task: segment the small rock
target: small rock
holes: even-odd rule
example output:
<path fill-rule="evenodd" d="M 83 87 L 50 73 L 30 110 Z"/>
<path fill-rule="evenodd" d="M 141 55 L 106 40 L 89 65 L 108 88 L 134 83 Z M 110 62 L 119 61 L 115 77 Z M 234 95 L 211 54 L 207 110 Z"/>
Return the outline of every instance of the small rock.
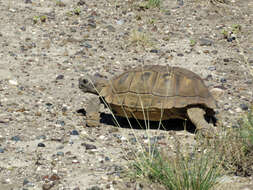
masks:
<path fill-rule="evenodd" d="M 118 20 L 115 22 L 119 25 L 120 25 L 124 24 L 124 20 Z"/>
<path fill-rule="evenodd" d="M 38 143 L 38 147 L 45 147 L 45 144 L 43 143 Z"/>
<path fill-rule="evenodd" d="M 235 38 L 235 37 L 228 37 L 227 40 L 227 42 L 231 42 L 236 39 Z"/>
<path fill-rule="evenodd" d="M 169 10 L 167 10 L 163 13 L 168 16 L 171 15 L 171 11 Z"/>
<path fill-rule="evenodd" d="M 81 163 L 79 161 L 75 159 L 76 160 L 72 160 L 72 163 L 75 164 Z"/>
<path fill-rule="evenodd" d="M 203 38 L 199 39 L 199 42 L 200 46 L 211 46 L 213 43 L 211 40 Z"/>
<path fill-rule="evenodd" d="M 95 145 L 85 143 L 80 144 L 86 148 L 86 150 L 98 149 L 97 148 Z"/>
<path fill-rule="evenodd" d="M 211 53 L 216 55 L 218 52 L 217 50 L 212 50 Z"/>
<path fill-rule="evenodd" d="M 45 104 L 48 108 L 52 108 L 53 104 L 51 103 L 47 103 Z"/>
<path fill-rule="evenodd" d="M 10 139 L 17 142 L 20 141 L 20 137 L 18 136 L 14 136 Z"/>
<path fill-rule="evenodd" d="M 64 156 L 64 152 L 57 152 L 57 156 Z"/>
<path fill-rule="evenodd" d="M 41 140 L 39 139 L 45 140 L 46 138 L 46 136 L 44 135 L 39 135 L 41 136 L 37 136 L 36 139 Z"/>
<path fill-rule="evenodd" d="M 185 55 L 182 53 L 178 53 L 177 56 L 182 57 Z"/>
<path fill-rule="evenodd" d="M 153 49 L 149 51 L 152 53 L 158 53 L 158 50 L 157 49 Z"/>
<path fill-rule="evenodd" d="M 219 88 L 214 88 L 210 90 L 211 94 L 213 95 L 215 99 L 217 99 L 222 96 L 224 95 L 224 90 L 223 90 Z"/>
<path fill-rule="evenodd" d="M 240 104 L 240 108 L 245 111 L 249 110 L 248 109 L 248 106 L 247 105 L 243 103 L 244 104 Z"/>
<path fill-rule="evenodd" d="M 23 31 L 26 31 L 26 27 L 24 26 L 23 25 L 20 29 Z"/>
<path fill-rule="evenodd" d="M 183 6 L 184 5 L 184 1 L 182 0 L 177 0 L 177 2 L 179 6 Z"/>
<path fill-rule="evenodd" d="M 31 4 L 33 2 L 30 0 L 25 0 L 26 5 L 27 4 Z"/>
<path fill-rule="evenodd" d="M 78 131 L 76 130 L 72 130 L 74 131 L 71 131 L 70 135 L 79 135 Z"/>
<path fill-rule="evenodd" d="M 49 180 L 52 181 L 60 180 L 60 177 L 56 174 L 54 174 L 50 176 Z"/>
<path fill-rule="evenodd" d="M 143 190 L 143 185 L 141 183 L 137 183 L 135 189 L 136 190 Z"/>
<path fill-rule="evenodd" d="M 134 137 L 129 139 L 130 143 L 134 144 L 137 143 L 137 139 Z"/>
<path fill-rule="evenodd" d="M 67 112 L 68 108 L 67 106 L 63 106 L 62 108 L 62 112 Z M 64 123 L 65 125 L 65 122 Z"/>
<path fill-rule="evenodd" d="M 65 126 L 65 122 L 62 120 L 58 120 L 57 119 L 56 124 L 61 126 Z"/>
<path fill-rule="evenodd" d="M 234 110 L 238 113 L 242 112 L 242 109 L 239 107 Z"/>
<path fill-rule="evenodd" d="M 103 189 L 97 186 L 92 186 L 92 187 L 85 189 L 88 190 L 103 190 Z"/>
<path fill-rule="evenodd" d="M 79 6 L 85 5 L 86 4 L 84 0 L 80 0 L 77 4 Z"/>
<path fill-rule="evenodd" d="M 96 28 L 96 24 L 94 20 L 90 20 L 88 24 L 90 27 L 95 28 Z"/>
<path fill-rule="evenodd" d="M 109 25 L 105 28 L 107 28 L 109 32 L 115 32 L 117 30 L 111 25 Z"/>
<path fill-rule="evenodd" d="M 230 59 L 229 58 L 225 58 L 222 60 L 226 63 L 230 61 Z"/>
<path fill-rule="evenodd" d="M 56 80 L 59 80 L 64 79 L 64 75 L 58 75 L 56 78 Z"/>
<path fill-rule="evenodd" d="M 26 179 L 24 179 L 23 184 L 23 186 L 29 183 L 30 182 Z"/>
<path fill-rule="evenodd" d="M 55 148 L 58 150 L 65 148 L 64 147 L 64 145 L 59 145 L 59 146 Z"/>
<path fill-rule="evenodd" d="M 85 42 L 79 45 L 82 47 L 88 48 L 92 48 L 92 45 L 88 44 L 89 43 Z"/>
<path fill-rule="evenodd" d="M 18 82 L 15 80 L 9 80 L 9 83 L 12 85 L 16 85 L 14 86 L 18 85 Z"/>
<path fill-rule="evenodd" d="M 4 149 L 2 148 L 0 148 L 0 153 L 4 153 Z"/>
<path fill-rule="evenodd" d="M 215 66 L 211 66 L 207 68 L 209 69 L 208 70 L 212 71 L 216 70 L 216 67 Z"/>
<path fill-rule="evenodd" d="M 228 81 L 224 78 L 221 78 L 220 81 L 222 83 L 226 83 Z"/>
<path fill-rule="evenodd" d="M 71 26 L 70 31 L 73 33 L 77 32 L 76 31 L 76 29 L 72 27 Z"/>
<path fill-rule="evenodd" d="M 55 185 L 52 183 L 46 183 L 42 185 L 42 190 L 49 190 Z"/>

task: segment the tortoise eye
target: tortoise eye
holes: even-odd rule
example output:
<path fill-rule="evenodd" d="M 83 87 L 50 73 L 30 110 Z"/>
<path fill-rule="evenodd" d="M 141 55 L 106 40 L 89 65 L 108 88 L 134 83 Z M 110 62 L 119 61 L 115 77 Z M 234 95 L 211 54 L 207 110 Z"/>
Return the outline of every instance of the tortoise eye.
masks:
<path fill-rule="evenodd" d="M 88 84 L 89 82 L 89 80 L 85 79 L 84 78 L 82 82 L 84 83 L 82 84 Z"/>

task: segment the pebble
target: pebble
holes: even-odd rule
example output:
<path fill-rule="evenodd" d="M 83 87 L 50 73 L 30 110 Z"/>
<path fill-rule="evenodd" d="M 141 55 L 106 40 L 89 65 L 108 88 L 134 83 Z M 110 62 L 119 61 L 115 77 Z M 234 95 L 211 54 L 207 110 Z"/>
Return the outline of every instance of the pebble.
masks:
<path fill-rule="evenodd" d="M 124 20 L 120 19 L 122 20 L 118 20 L 115 22 L 119 25 L 120 25 L 124 24 Z"/>
<path fill-rule="evenodd" d="M 48 108 L 52 108 L 53 106 L 53 104 L 51 103 L 47 103 L 45 104 Z"/>
<path fill-rule="evenodd" d="M 62 151 L 58 152 L 57 151 L 57 156 L 64 156 L 64 152 L 60 152 Z"/>
<path fill-rule="evenodd" d="M 109 32 L 115 32 L 117 30 L 111 25 L 109 25 L 105 28 L 107 28 Z"/>
<path fill-rule="evenodd" d="M 23 182 L 23 186 L 29 183 L 30 182 L 26 179 L 24 179 Z"/>
<path fill-rule="evenodd" d="M 18 82 L 15 80 L 9 80 L 9 83 L 12 85 L 16 85 L 14 86 L 18 85 Z"/>
<path fill-rule="evenodd" d="M 17 142 L 20 141 L 20 137 L 18 136 L 14 136 L 10 139 Z"/>
<path fill-rule="evenodd" d="M 85 189 L 88 190 L 103 190 L 103 189 L 97 186 L 92 186 L 92 187 Z"/>
<path fill-rule="evenodd" d="M 213 43 L 214 42 L 208 39 L 202 38 L 198 40 L 200 41 L 199 42 L 200 46 L 211 46 Z"/>
<path fill-rule="evenodd" d="M 76 130 L 72 130 L 74 131 L 71 131 L 70 135 L 79 135 L 78 131 Z"/>
<path fill-rule="evenodd" d="M 64 145 L 61 145 L 55 148 L 58 150 L 65 148 L 64 147 Z"/>
<path fill-rule="evenodd" d="M 45 147 L 45 144 L 43 143 L 38 143 L 38 147 Z"/>
<path fill-rule="evenodd" d="M 56 80 L 59 80 L 64 79 L 64 75 L 58 75 L 56 78 Z"/>
<path fill-rule="evenodd" d="M 238 113 L 242 112 L 242 109 L 239 107 L 234 110 Z"/>
<path fill-rule="evenodd" d="M 88 24 L 90 27 L 95 28 L 96 28 L 96 24 L 94 20 L 90 20 Z"/>
<path fill-rule="evenodd" d="M 226 63 L 230 61 L 230 59 L 229 58 L 225 58 L 222 60 Z"/>
<path fill-rule="evenodd" d="M 183 6 L 184 5 L 184 1 L 182 0 L 177 0 L 177 2 L 179 6 Z"/>
<path fill-rule="evenodd" d="M 31 4 L 33 2 L 30 0 L 25 0 L 26 5 L 27 4 Z"/>
<path fill-rule="evenodd" d="M 224 90 L 223 90 L 219 88 L 214 88 L 210 90 L 211 94 L 213 95 L 215 99 L 217 99 L 222 96 L 224 95 Z"/>
<path fill-rule="evenodd" d="M 81 146 L 83 146 L 87 149 L 86 150 L 98 149 L 97 148 L 95 145 L 85 143 L 82 143 Z"/>
<path fill-rule="evenodd" d="M 240 104 L 240 108 L 245 111 L 249 110 L 248 109 L 248 106 L 247 105 L 243 103 L 244 104 Z"/>
<path fill-rule="evenodd" d="M 129 141 L 133 144 L 137 143 L 137 139 L 134 137 L 132 138 L 130 138 Z"/>
<path fill-rule="evenodd" d="M 92 48 L 92 45 L 88 44 L 89 43 L 85 42 L 79 45 L 82 47 L 88 48 Z"/>
<path fill-rule="evenodd" d="M 80 0 L 77 4 L 79 6 L 85 5 L 86 4 L 84 0 Z"/>
<path fill-rule="evenodd" d="M 62 120 L 58 120 L 57 119 L 56 124 L 61 126 L 65 126 L 65 122 Z"/>
<path fill-rule="evenodd" d="M 222 83 L 226 83 L 228 81 L 224 78 L 221 78 L 220 81 Z"/>
<path fill-rule="evenodd" d="M 46 138 L 46 136 L 44 135 L 39 135 L 41 136 L 37 136 L 36 139 L 40 140 L 41 139 L 45 140 Z"/>
<path fill-rule="evenodd" d="M 228 39 L 227 37 L 227 42 L 231 42 L 236 39 L 234 38 L 236 37 L 229 37 Z"/>
<path fill-rule="evenodd" d="M 0 148 L 0 153 L 4 153 L 4 149 L 2 148 Z"/>
<path fill-rule="evenodd" d="M 217 50 L 213 50 L 210 52 L 216 55 L 218 52 Z"/>
<path fill-rule="evenodd" d="M 143 185 L 141 183 L 137 183 L 135 189 L 136 190 L 142 190 L 143 189 Z"/>
<path fill-rule="evenodd" d="M 78 164 L 81 163 L 77 160 L 72 160 L 72 163 L 74 164 Z"/>
<path fill-rule="evenodd" d="M 216 67 L 215 66 L 212 66 L 208 67 L 208 70 L 213 71 L 217 70 L 216 69 Z"/>
<path fill-rule="evenodd" d="M 156 49 L 152 49 L 151 48 L 150 53 L 158 53 L 158 50 Z"/>

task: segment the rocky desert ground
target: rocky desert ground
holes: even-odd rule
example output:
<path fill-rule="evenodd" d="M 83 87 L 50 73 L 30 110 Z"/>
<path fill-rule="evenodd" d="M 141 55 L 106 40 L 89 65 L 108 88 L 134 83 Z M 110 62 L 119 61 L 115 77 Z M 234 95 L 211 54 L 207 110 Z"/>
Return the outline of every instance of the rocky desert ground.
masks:
<path fill-rule="evenodd" d="M 92 95 L 82 93 L 78 87 L 78 78 L 87 74 L 99 74 L 109 78 L 135 66 L 151 64 L 178 66 L 186 68 L 201 75 L 209 89 L 215 91 L 218 105 L 216 112 L 220 122 L 228 128 L 238 127 L 238 121 L 249 108 L 253 101 L 253 0 L 161 0 L 158 8 L 149 6 L 148 1 L 132 0 L 0 0 L 0 190 L 60 189 L 64 190 L 133 189 L 163 189 L 152 184 L 128 180 L 122 177 L 122 172 L 131 159 L 131 152 L 138 151 L 136 136 L 145 144 L 147 140 L 146 130 L 132 129 L 126 126 L 116 127 L 113 123 L 103 122 L 97 127 L 90 127 L 86 125 L 85 109 Z M 178 137 L 183 143 L 195 144 L 194 134 L 179 126 L 179 130 L 172 127 L 167 130 L 150 130 L 151 139 L 156 139 L 163 150 L 173 151 L 173 136 Z M 253 189 L 251 177 L 244 178 L 227 176 L 223 181 L 235 189 Z M 101 106 L 101 112 L 108 115 L 108 110 Z"/>

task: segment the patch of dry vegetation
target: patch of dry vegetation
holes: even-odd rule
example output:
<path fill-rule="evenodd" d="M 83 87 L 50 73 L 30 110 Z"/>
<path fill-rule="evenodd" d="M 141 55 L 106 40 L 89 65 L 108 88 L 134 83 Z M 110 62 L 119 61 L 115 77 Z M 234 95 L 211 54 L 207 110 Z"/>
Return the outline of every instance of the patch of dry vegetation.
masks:
<path fill-rule="evenodd" d="M 202 137 L 198 137 L 196 146 L 195 146 L 193 151 L 186 154 L 181 153 L 181 145 L 179 141 L 176 141 L 177 145 L 176 155 L 173 157 L 168 157 L 166 153 L 162 153 L 153 147 L 151 150 L 157 150 L 150 152 L 143 152 L 141 155 L 137 156 L 132 168 L 135 173 L 135 177 L 148 180 L 155 183 L 159 183 L 165 186 L 166 189 L 173 190 L 183 189 L 196 190 L 205 190 L 212 189 L 219 186 L 219 180 L 221 176 L 226 175 L 240 176 L 244 177 L 253 175 L 253 110 L 251 109 L 243 118 L 239 128 L 235 128 L 227 129 L 223 128 L 220 134 L 214 139 L 207 139 Z"/>

